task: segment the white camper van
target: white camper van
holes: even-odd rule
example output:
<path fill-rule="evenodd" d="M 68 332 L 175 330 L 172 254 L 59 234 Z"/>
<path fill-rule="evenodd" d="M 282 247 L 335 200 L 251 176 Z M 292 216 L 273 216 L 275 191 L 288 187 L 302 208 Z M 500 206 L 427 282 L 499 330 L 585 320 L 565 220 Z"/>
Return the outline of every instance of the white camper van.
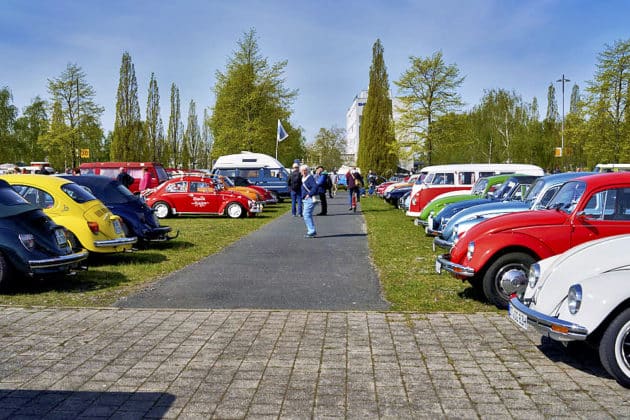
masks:
<path fill-rule="evenodd" d="M 265 154 L 249 152 L 244 151 L 238 154 L 227 155 L 219 157 L 214 164 L 211 173 L 214 175 L 222 175 L 230 177 L 239 176 L 249 179 L 253 183 L 269 190 L 280 202 L 283 197 L 290 196 L 288 184 L 288 178 L 289 174 L 285 167 L 277 160 L 270 156 Z"/>

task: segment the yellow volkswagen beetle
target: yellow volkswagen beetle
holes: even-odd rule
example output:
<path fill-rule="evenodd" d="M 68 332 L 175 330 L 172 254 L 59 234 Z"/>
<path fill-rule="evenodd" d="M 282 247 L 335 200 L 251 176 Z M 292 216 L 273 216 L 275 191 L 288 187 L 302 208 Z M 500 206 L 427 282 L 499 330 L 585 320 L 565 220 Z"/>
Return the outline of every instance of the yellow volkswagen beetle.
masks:
<path fill-rule="evenodd" d="M 105 205 L 84 188 L 66 179 L 48 175 L 13 174 L 0 176 L 11 185 L 13 189 L 30 202 L 40 208 L 58 224 L 63 226 L 72 233 L 77 243 L 72 244 L 76 247 L 82 247 L 93 253 L 110 253 L 128 250 L 138 241 L 136 237 L 125 237 L 119 216 L 114 215 Z"/>

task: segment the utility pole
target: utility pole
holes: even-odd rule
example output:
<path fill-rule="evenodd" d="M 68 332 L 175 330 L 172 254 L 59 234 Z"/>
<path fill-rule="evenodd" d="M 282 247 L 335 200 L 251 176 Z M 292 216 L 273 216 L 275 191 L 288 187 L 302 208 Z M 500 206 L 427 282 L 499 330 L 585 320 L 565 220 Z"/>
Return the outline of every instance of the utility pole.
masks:
<path fill-rule="evenodd" d="M 565 99 L 564 101 L 565 91 L 565 82 L 569 82 L 571 80 L 564 78 L 566 77 L 563 73 L 561 79 L 559 79 L 555 82 L 561 82 L 562 84 L 562 109 L 561 132 L 561 161 L 564 165 L 564 117 L 565 113 L 564 109 L 564 105 Z"/>

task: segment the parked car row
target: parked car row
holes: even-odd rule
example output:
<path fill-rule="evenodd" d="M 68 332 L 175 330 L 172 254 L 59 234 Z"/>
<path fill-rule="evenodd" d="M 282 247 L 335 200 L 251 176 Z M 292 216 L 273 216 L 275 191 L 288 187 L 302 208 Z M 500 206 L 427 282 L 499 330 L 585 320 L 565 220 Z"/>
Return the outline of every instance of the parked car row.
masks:
<path fill-rule="evenodd" d="M 516 188 L 523 197 L 516 200 L 478 201 L 470 200 L 469 204 L 432 227 L 435 233 L 434 246 L 447 251 L 436 257 L 435 266 L 437 274 L 446 272 L 480 290 L 488 301 L 500 308 L 509 308 L 509 317 L 523 329 L 534 328 L 554 340 L 563 342 L 585 341 L 597 348 L 603 367 L 621 384 L 630 388 L 630 284 L 628 280 L 630 257 L 626 250 L 630 248 L 630 173 L 567 173 L 543 176 L 531 181 L 530 188 Z M 465 200 L 443 206 L 442 212 L 452 206 L 460 206 Z M 508 176 L 502 187 L 511 182 Z"/>
<path fill-rule="evenodd" d="M 236 187 L 229 178 L 204 174 L 186 174 L 170 179 L 151 189 L 142 197 L 135 194 L 110 176 L 88 175 L 75 176 L 67 175 L 56 176 L 27 174 L 0 175 L 0 288 L 6 287 L 10 281 L 23 276 L 36 277 L 72 273 L 77 270 L 87 268 L 86 260 L 89 255 L 129 251 L 139 247 L 149 247 L 151 243 L 171 240 L 179 235 L 169 227 L 160 225 L 159 218 L 178 215 L 221 215 L 233 218 L 255 215 L 263 211 L 263 203 L 275 202 L 267 191 L 259 187 Z"/>

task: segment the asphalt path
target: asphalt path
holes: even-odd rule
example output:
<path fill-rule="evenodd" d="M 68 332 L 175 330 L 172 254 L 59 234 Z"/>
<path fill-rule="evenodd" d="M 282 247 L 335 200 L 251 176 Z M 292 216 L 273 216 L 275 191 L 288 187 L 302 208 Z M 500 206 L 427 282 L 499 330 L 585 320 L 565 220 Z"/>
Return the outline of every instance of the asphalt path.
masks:
<path fill-rule="evenodd" d="M 318 234 L 317 238 L 304 238 L 306 230 L 302 217 L 293 217 L 289 212 L 219 252 L 168 276 L 151 285 L 139 293 L 119 300 L 116 305 L 120 307 L 149 308 L 264 309 L 349 310 L 386 310 L 390 306 L 382 297 L 378 277 L 370 261 L 364 217 L 360 211 L 355 212 L 348 211 L 347 196 L 342 194 L 332 200 L 328 198 L 328 216 L 315 216 L 316 229 Z M 321 209 L 317 206 L 315 214 Z"/>

